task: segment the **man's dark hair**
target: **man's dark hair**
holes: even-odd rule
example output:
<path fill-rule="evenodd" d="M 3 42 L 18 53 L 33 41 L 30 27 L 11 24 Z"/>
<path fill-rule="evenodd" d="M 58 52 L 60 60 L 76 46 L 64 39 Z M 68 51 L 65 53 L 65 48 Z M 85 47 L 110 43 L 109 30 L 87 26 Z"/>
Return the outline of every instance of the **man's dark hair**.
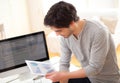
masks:
<path fill-rule="evenodd" d="M 57 3 L 52 6 L 47 13 L 46 17 L 45 15 L 44 24 L 47 26 L 54 26 L 58 28 L 60 28 L 64 27 L 68 28 L 71 22 L 74 21 L 75 22 L 79 20 L 79 17 L 77 16 L 77 12 L 75 8 L 72 4 L 62 1 L 61 1 Z"/>

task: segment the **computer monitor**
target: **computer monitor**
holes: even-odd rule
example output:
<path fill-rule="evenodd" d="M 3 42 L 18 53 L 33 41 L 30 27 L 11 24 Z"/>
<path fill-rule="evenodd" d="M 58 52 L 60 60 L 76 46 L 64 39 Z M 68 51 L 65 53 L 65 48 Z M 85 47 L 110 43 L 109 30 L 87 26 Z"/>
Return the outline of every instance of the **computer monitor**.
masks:
<path fill-rule="evenodd" d="M 31 60 L 40 61 L 44 61 L 49 60 L 49 58 L 47 46 L 46 42 L 45 35 L 44 31 L 39 31 L 41 32 L 37 32 L 29 34 L 24 35 L 11 38 L 2 40 L 0 40 L 0 78 L 4 78 L 4 77 L 16 74 L 20 74 L 25 72 L 29 70 L 26 65 L 25 60 Z"/>

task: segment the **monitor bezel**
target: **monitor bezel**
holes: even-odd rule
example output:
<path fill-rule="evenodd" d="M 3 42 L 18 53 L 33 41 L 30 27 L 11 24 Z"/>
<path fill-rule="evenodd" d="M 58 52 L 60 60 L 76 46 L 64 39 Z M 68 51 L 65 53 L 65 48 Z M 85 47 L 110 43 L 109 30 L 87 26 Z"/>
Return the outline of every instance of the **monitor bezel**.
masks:
<path fill-rule="evenodd" d="M 42 34 L 43 35 L 44 45 L 45 43 L 46 56 L 45 58 L 34 60 L 37 61 L 44 61 L 49 60 L 49 56 L 47 44 L 46 39 L 45 32 L 43 31 L 38 31 L 40 32 L 36 32 L 27 34 L 14 37 L 1 40 L 0 39 L 0 43 L 6 41 L 14 40 L 17 39 L 22 38 L 28 36 L 26 37 L 35 35 L 39 34 Z M 3 69 L 0 70 L 0 74 L 1 73 L 14 69 L 15 69 L 26 66 L 26 65 L 25 61 L 24 63 L 10 67 Z"/>

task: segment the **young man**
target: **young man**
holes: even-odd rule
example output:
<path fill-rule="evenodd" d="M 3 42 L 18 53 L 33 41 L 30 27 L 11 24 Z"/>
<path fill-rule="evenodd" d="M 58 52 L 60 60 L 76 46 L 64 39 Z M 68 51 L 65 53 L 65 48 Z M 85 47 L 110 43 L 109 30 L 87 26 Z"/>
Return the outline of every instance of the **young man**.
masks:
<path fill-rule="evenodd" d="M 58 71 L 46 74 L 46 78 L 50 79 L 54 82 L 67 83 L 67 81 L 69 81 L 68 83 L 120 83 L 119 81 L 118 81 L 120 77 L 119 70 L 117 63 L 116 55 L 115 50 L 114 43 L 109 32 L 105 26 L 96 21 L 83 19 L 80 20 L 76 13 L 77 13 L 75 7 L 71 4 L 66 2 L 60 1 L 52 6 L 45 17 L 44 22 L 45 25 L 50 27 L 52 30 L 56 32 L 56 34 L 61 36 L 61 42 L 60 40 L 61 46 L 61 52 L 60 67 L 60 71 Z M 74 54 L 77 58 L 80 63 L 81 63 L 82 67 L 83 68 L 72 72 L 69 72 L 69 64 L 71 56 L 71 54 Z"/>

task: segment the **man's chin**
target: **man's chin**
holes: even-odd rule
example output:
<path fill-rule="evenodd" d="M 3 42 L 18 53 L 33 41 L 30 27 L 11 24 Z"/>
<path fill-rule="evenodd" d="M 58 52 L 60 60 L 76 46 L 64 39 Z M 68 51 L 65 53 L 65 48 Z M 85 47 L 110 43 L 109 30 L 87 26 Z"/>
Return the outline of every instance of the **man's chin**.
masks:
<path fill-rule="evenodd" d="M 63 36 L 64 38 L 68 38 L 70 36 Z"/>
<path fill-rule="evenodd" d="M 71 36 L 69 35 L 68 36 L 64 36 L 62 37 L 67 38 Z"/>

